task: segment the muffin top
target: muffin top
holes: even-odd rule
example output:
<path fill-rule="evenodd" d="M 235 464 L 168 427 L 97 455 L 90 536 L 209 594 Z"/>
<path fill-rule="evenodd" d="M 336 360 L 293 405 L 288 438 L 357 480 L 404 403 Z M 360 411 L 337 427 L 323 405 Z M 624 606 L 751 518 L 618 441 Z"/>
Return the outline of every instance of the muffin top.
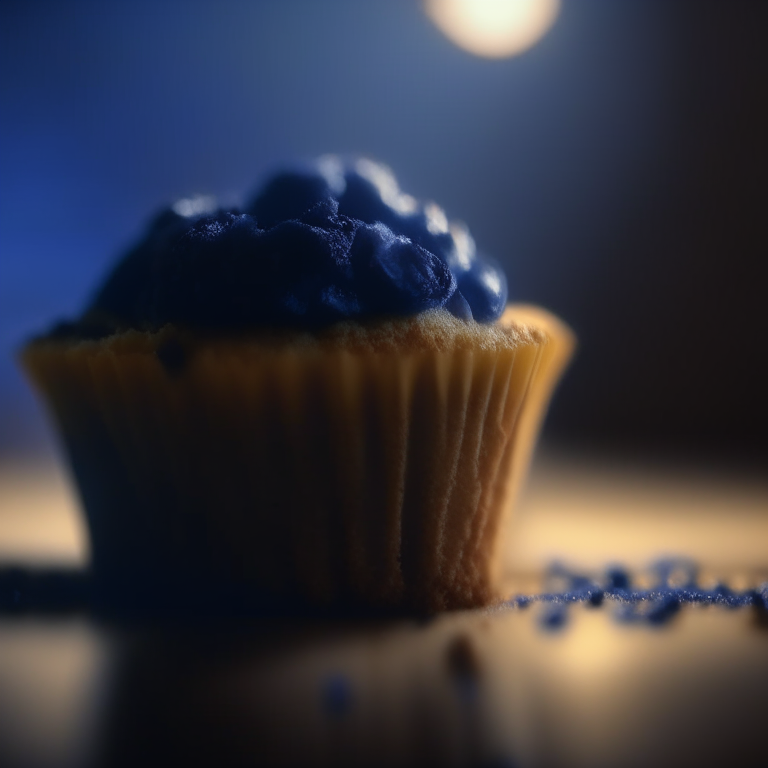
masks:
<path fill-rule="evenodd" d="M 122 258 L 77 323 L 63 325 L 58 331 L 98 336 L 125 329 L 156 330 L 168 324 L 202 330 L 299 329 L 313 331 L 344 321 L 368 322 L 390 317 L 409 317 L 441 308 L 460 320 L 489 323 L 501 317 L 507 298 L 507 281 L 500 267 L 479 255 L 465 225 L 450 222 L 436 203 L 421 203 L 401 191 L 390 169 L 364 158 L 346 162 L 331 156 L 273 176 L 242 210 L 217 208 L 210 198 L 181 200 L 155 217 L 142 240 Z"/>

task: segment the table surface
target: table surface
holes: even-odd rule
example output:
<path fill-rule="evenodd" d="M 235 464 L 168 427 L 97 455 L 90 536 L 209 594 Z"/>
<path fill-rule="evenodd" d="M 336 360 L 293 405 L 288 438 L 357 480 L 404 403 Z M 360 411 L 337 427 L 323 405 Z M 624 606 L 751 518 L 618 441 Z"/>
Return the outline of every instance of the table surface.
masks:
<path fill-rule="evenodd" d="M 451 613 L 426 621 L 327 622 L 272 619 L 236 624 L 136 625 L 105 623 L 77 613 L 26 612 L 0 615 L 0 762 L 2 766 L 299 764 L 587 766 L 710 765 L 768 765 L 768 624 L 764 610 L 685 606 L 666 626 L 616 622 L 616 606 L 608 600 L 602 607 L 575 606 L 560 631 L 544 631 L 541 605 Z M 511 528 L 508 555 L 509 593 L 541 589 L 543 569 L 554 558 L 591 570 L 620 561 L 641 577 L 643 566 L 661 555 L 687 555 L 703 564 L 703 579 L 743 588 L 768 578 L 768 489 L 757 478 L 686 469 L 622 467 L 560 455 L 539 461 Z M 87 539 L 66 479 L 57 467 L 3 466 L 0 470 L 0 566 L 83 568 L 87 562 Z"/>

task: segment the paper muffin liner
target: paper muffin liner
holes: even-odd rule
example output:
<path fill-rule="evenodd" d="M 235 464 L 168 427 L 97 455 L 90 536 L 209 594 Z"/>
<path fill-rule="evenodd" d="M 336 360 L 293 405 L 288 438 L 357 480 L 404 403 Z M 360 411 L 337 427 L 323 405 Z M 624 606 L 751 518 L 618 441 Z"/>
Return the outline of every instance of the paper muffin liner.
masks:
<path fill-rule="evenodd" d="M 453 338 L 452 329 L 414 344 L 413 320 L 394 342 L 371 344 L 364 328 L 317 344 L 303 336 L 284 344 L 252 338 L 230 339 L 201 338 L 169 328 L 153 334 L 130 331 L 98 341 L 35 341 L 24 350 L 24 366 L 46 398 L 59 425 L 83 499 L 90 530 L 94 573 L 129 592 L 133 583 L 238 584 L 273 598 L 325 605 L 378 606 L 426 611 L 483 605 L 496 598 L 500 524 L 526 468 L 543 412 L 570 350 L 570 333 L 548 314 L 529 308 L 509 308 L 500 322 L 507 336 L 480 330 L 470 340 Z"/>

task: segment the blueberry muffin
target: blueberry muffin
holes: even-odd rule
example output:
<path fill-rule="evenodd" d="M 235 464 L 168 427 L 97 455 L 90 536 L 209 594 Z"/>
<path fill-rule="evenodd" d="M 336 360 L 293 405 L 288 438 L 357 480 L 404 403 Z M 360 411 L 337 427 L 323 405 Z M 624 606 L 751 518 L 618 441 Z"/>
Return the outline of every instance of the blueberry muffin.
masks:
<path fill-rule="evenodd" d="M 27 343 L 21 361 L 57 421 L 81 494 L 91 534 L 93 574 L 113 600 L 200 600 L 202 595 L 232 594 L 271 604 L 429 611 L 484 605 L 497 598 L 501 526 L 529 460 L 541 419 L 574 342 L 568 328 L 544 310 L 508 304 L 504 272 L 477 253 L 466 227 L 449 222 L 440 207 L 403 195 L 389 169 L 370 161 L 323 158 L 318 163 L 277 175 L 241 210 L 218 210 L 206 200 L 184 200 L 155 218 L 143 240 L 119 262 L 81 316 Z"/>

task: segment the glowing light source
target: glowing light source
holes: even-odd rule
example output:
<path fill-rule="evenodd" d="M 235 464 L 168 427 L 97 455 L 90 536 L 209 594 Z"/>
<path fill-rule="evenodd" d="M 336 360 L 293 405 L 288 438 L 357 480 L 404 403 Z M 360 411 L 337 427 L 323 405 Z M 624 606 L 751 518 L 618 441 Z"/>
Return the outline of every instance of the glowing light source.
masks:
<path fill-rule="evenodd" d="M 175 213 L 184 217 L 192 217 L 214 213 L 216 209 L 216 199 L 211 196 L 200 195 L 195 197 L 181 199 L 174 203 L 172 207 Z"/>
<path fill-rule="evenodd" d="M 462 48 L 477 55 L 492 58 L 501 58 L 519 54 L 534 45 L 552 27 L 560 8 L 560 0 L 425 0 L 426 13 L 440 30 L 451 40 Z"/>

